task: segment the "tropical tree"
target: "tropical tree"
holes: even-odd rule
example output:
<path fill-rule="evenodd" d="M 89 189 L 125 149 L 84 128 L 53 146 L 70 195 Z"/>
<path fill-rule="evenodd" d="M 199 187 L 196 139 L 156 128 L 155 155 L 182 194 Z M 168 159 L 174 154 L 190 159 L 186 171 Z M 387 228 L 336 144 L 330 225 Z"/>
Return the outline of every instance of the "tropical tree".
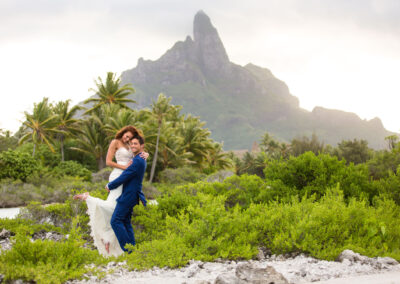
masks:
<path fill-rule="evenodd" d="M 276 159 L 281 157 L 288 158 L 290 149 L 289 145 L 283 142 L 282 143 L 276 140 L 267 132 L 266 132 L 262 138 L 260 144 L 261 149 L 271 158 Z"/>
<path fill-rule="evenodd" d="M 172 113 L 176 113 L 176 107 L 170 104 L 171 98 L 167 98 L 164 94 L 160 93 L 158 97 L 157 101 L 152 100 L 151 111 L 152 117 L 156 123 L 157 127 L 156 141 L 154 154 L 153 161 L 151 167 L 149 182 L 152 183 L 154 177 L 155 169 L 157 162 L 159 147 L 161 129 L 165 120 L 168 115 Z"/>
<path fill-rule="evenodd" d="M 140 129 L 143 123 L 140 119 L 139 115 L 139 111 L 123 108 L 117 105 L 108 105 L 104 108 L 108 111 L 105 111 L 104 115 L 106 119 L 105 125 L 105 129 L 108 134 L 113 136 L 122 128 L 128 125 L 132 125 Z"/>
<path fill-rule="evenodd" d="M 79 127 L 78 125 L 79 119 L 74 118 L 78 110 L 83 108 L 77 105 L 71 108 L 70 105 L 71 100 L 67 100 L 65 101 L 61 101 L 56 104 L 53 108 L 53 112 L 57 117 L 57 129 L 61 131 L 56 135 L 60 143 L 61 157 L 61 161 L 64 161 L 64 142 L 67 137 L 79 133 Z"/>
<path fill-rule="evenodd" d="M 264 152 L 260 152 L 256 154 L 250 153 L 251 152 L 246 152 L 243 157 L 240 163 L 239 164 L 238 174 L 240 175 L 245 174 L 254 174 L 264 178 L 264 171 L 263 171 L 267 164 L 268 158 L 267 154 Z"/>
<path fill-rule="evenodd" d="M 228 153 L 223 151 L 222 143 L 214 142 L 211 144 L 212 148 L 208 150 L 207 155 L 207 162 L 211 173 L 212 172 L 216 170 L 225 169 L 233 167 L 233 160 L 230 158 Z"/>
<path fill-rule="evenodd" d="M 314 132 L 311 137 L 311 139 L 306 136 L 304 136 L 301 138 L 296 138 L 292 139 L 291 144 L 291 146 L 292 152 L 294 156 L 298 156 L 308 151 L 310 151 L 317 155 L 322 152 L 324 151 L 324 143 L 318 139 L 317 135 Z"/>
<path fill-rule="evenodd" d="M 96 117 L 90 117 L 89 119 L 85 120 L 80 124 L 81 132 L 76 141 L 78 145 L 77 147 L 71 147 L 72 150 L 74 150 L 89 154 L 95 157 L 96 161 L 97 161 L 98 169 L 102 169 L 106 166 L 105 162 L 105 158 L 107 153 L 108 147 L 110 141 L 110 137 L 106 135 L 105 131 L 103 130 L 103 126 Z"/>
<path fill-rule="evenodd" d="M 357 164 L 364 163 L 371 158 L 371 149 L 368 148 L 368 142 L 362 139 L 360 140 L 355 139 L 353 140 L 344 140 L 339 143 L 337 149 L 334 150 L 334 154 L 341 159 L 345 159 L 347 163 L 351 163 Z"/>
<path fill-rule="evenodd" d="M 103 105 L 108 104 L 114 104 L 118 105 L 123 108 L 127 108 L 127 103 L 135 103 L 137 102 L 126 97 L 135 92 L 135 91 L 131 84 L 126 84 L 120 87 L 121 81 L 121 77 L 116 78 L 116 74 L 112 72 L 108 72 L 104 83 L 101 77 L 94 81 L 97 88 L 95 89 L 88 89 L 95 92 L 95 96 L 88 99 L 84 101 L 85 104 L 90 103 L 94 103 L 93 107 L 87 110 L 84 114 L 88 114 L 93 112 Z"/>
<path fill-rule="evenodd" d="M 211 139 L 209 138 L 210 134 L 210 130 L 203 128 L 206 122 L 201 122 L 198 117 L 194 117 L 190 115 L 188 115 L 181 125 L 179 132 L 183 139 L 182 143 L 186 153 L 187 152 L 192 153 L 190 160 L 194 162 L 195 166 L 199 168 L 203 168 L 206 166 L 205 164 L 209 158 L 209 152 L 215 151 L 216 149 L 213 144 Z"/>
<path fill-rule="evenodd" d="M 0 152 L 5 151 L 9 149 L 15 149 L 18 143 L 18 139 L 16 137 L 12 136 L 10 131 L 8 130 L 6 130 L 0 129 Z"/>
<path fill-rule="evenodd" d="M 398 144 L 399 138 L 397 135 L 391 135 L 386 137 L 385 138 L 386 142 L 387 141 L 389 148 L 389 150 L 391 150 L 395 149 Z"/>
<path fill-rule="evenodd" d="M 19 141 L 19 145 L 28 140 L 32 141 L 34 145 L 32 155 L 33 157 L 35 154 L 35 149 L 39 144 L 44 143 L 49 147 L 52 152 L 54 152 L 52 136 L 53 137 L 58 133 L 63 132 L 56 128 L 57 124 L 57 116 L 53 114 L 51 106 L 48 102 L 48 98 L 44 98 L 40 103 L 34 104 L 34 108 L 32 114 L 25 112 L 25 119 L 26 119 L 23 123 L 23 134 Z"/>

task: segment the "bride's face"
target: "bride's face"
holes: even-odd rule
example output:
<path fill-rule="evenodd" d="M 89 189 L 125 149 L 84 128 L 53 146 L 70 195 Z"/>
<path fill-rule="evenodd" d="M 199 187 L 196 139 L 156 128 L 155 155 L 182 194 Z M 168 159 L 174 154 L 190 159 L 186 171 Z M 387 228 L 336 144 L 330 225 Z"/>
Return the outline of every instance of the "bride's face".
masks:
<path fill-rule="evenodd" d="M 123 143 L 130 143 L 128 142 L 132 139 L 133 135 L 130 131 L 128 131 L 124 133 L 121 139 Z"/>

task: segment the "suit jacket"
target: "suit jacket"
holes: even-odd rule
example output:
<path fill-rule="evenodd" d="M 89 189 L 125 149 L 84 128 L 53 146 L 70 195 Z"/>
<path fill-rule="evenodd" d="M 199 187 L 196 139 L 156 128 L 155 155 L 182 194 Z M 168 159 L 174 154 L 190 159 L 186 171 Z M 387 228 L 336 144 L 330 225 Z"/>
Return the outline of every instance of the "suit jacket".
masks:
<path fill-rule="evenodd" d="M 112 190 L 116 188 L 122 184 L 123 188 L 122 194 L 118 197 L 116 201 L 120 204 L 126 206 L 133 206 L 138 204 L 140 199 L 146 207 L 146 200 L 142 191 L 142 183 L 146 167 L 146 161 L 137 154 L 133 159 L 132 164 L 125 170 L 124 170 L 120 176 L 108 184 L 108 189 Z"/>

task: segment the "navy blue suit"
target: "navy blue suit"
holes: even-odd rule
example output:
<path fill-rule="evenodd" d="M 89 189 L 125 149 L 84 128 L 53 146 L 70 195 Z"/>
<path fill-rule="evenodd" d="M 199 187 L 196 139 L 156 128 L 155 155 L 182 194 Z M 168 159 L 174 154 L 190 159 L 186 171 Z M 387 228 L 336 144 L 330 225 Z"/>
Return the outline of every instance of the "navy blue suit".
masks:
<path fill-rule="evenodd" d="M 137 154 L 133 159 L 132 164 L 117 178 L 108 184 L 108 189 L 112 190 L 123 184 L 123 190 L 121 195 L 117 199 L 117 204 L 111 219 L 111 225 L 115 233 L 121 247 L 126 252 L 125 245 L 129 243 L 130 244 L 135 245 L 135 241 L 133 229 L 131 223 L 131 218 L 133 207 L 139 203 L 139 198 L 143 203 L 145 207 L 147 203 L 142 190 L 142 183 L 146 166 L 146 161 Z"/>

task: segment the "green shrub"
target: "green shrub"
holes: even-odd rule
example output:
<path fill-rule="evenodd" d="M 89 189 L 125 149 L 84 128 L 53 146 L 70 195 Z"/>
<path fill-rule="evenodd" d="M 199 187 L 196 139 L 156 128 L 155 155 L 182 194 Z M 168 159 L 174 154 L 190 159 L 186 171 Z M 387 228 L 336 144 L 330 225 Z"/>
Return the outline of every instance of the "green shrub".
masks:
<path fill-rule="evenodd" d="M 0 230 L 1 232 L 4 228 L 5 229 L 14 233 L 15 234 L 19 234 L 24 235 L 31 236 L 35 233 L 43 230 L 46 231 L 53 231 L 61 233 L 63 232 L 61 228 L 46 223 L 44 224 L 38 224 L 33 220 L 24 219 L 20 218 L 10 219 L 5 218 L 7 219 L 0 218 Z"/>
<path fill-rule="evenodd" d="M 17 180 L 7 179 L 0 180 L 0 193 L 2 197 L 0 200 L 0 207 L 11 207 L 24 206 L 28 204 L 32 201 L 36 201 L 44 204 L 64 202 L 75 194 L 76 191 L 83 192 L 87 191 L 92 192 L 99 190 L 105 194 L 108 192 L 104 189 L 106 182 L 94 183 L 86 182 L 79 178 L 64 176 L 62 179 L 47 175 L 40 175 L 36 173 L 27 178 L 26 183 Z"/>
<path fill-rule="evenodd" d="M 91 171 L 90 171 L 79 163 L 75 161 L 66 161 L 64 162 L 60 162 L 59 165 L 54 168 L 53 171 L 57 176 L 63 176 L 65 175 L 77 177 L 81 177 L 86 181 L 91 181 L 92 175 Z"/>
<path fill-rule="evenodd" d="M 303 252 L 321 259 L 334 260 L 343 249 L 352 249 L 358 252 L 371 257 L 380 256 L 389 256 L 400 259 L 400 251 L 398 244 L 400 237 L 400 209 L 392 200 L 377 199 L 374 206 L 370 206 L 368 201 L 352 199 L 347 204 L 344 200 L 343 193 L 338 190 L 329 191 L 319 202 L 315 202 L 315 197 L 304 198 L 299 202 L 295 197 L 292 202 L 283 204 L 276 202 L 266 205 L 253 205 L 245 212 L 251 216 L 250 221 L 258 235 L 259 240 L 265 247 L 270 248 L 273 253 L 278 254 L 294 252 Z"/>
<path fill-rule="evenodd" d="M 48 240 L 37 240 L 32 242 L 26 235 L 18 234 L 14 239 L 12 249 L 4 252 L 0 255 L 0 273 L 4 275 L 4 280 L 8 281 L 17 279 L 21 279 L 27 281 L 34 281 L 37 283 L 62 283 L 70 279 L 81 278 L 83 274 L 91 271 L 95 273 L 94 269 L 90 269 L 87 265 L 92 263 L 97 264 L 105 263 L 105 259 L 99 255 L 97 251 L 83 248 L 83 242 L 79 236 L 79 232 L 74 229 L 70 232 L 69 238 L 65 241 L 61 242 L 56 242 Z"/>
<path fill-rule="evenodd" d="M 4 151 L 0 153 L 0 179 L 8 178 L 15 179 L 19 179 L 25 181 L 27 177 L 36 171 L 39 170 L 39 166 L 36 160 L 26 153 L 23 153 L 11 150 L 7 150 L 9 151 Z"/>
<path fill-rule="evenodd" d="M 34 158 L 43 166 L 46 167 L 54 167 L 58 165 L 61 160 L 61 155 L 57 152 L 52 152 L 48 146 L 44 144 L 40 145 L 40 144 L 36 146 Z M 34 144 L 32 142 L 28 142 L 21 145 L 14 150 L 21 153 L 25 153 L 31 156 L 32 156 Z"/>
<path fill-rule="evenodd" d="M 373 181 L 373 185 L 377 192 L 395 201 L 397 205 L 400 205 L 400 172 L 398 171 L 397 170 L 397 174 L 389 174 L 388 177 Z"/>
<path fill-rule="evenodd" d="M 400 153 L 398 149 L 391 151 L 383 151 L 375 152 L 374 158 L 367 162 L 371 176 L 375 179 L 387 178 L 391 174 L 395 173 L 400 164 Z"/>
<path fill-rule="evenodd" d="M 280 180 L 286 186 L 282 189 L 291 191 L 295 188 L 300 196 L 316 194 L 318 199 L 324 194 L 326 188 L 334 187 L 339 184 L 344 193 L 345 198 L 354 197 L 359 197 L 366 194 L 371 200 L 377 193 L 370 182 L 368 168 L 364 165 L 360 165 L 354 166 L 354 164 L 346 165 L 344 160 L 340 161 L 338 159 L 327 154 L 321 154 L 317 156 L 311 152 L 307 152 L 297 157 L 290 157 L 288 161 L 282 160 L 273 160 L 269 161 L 264 171 L 266 179 L 272 181 Z"/>

